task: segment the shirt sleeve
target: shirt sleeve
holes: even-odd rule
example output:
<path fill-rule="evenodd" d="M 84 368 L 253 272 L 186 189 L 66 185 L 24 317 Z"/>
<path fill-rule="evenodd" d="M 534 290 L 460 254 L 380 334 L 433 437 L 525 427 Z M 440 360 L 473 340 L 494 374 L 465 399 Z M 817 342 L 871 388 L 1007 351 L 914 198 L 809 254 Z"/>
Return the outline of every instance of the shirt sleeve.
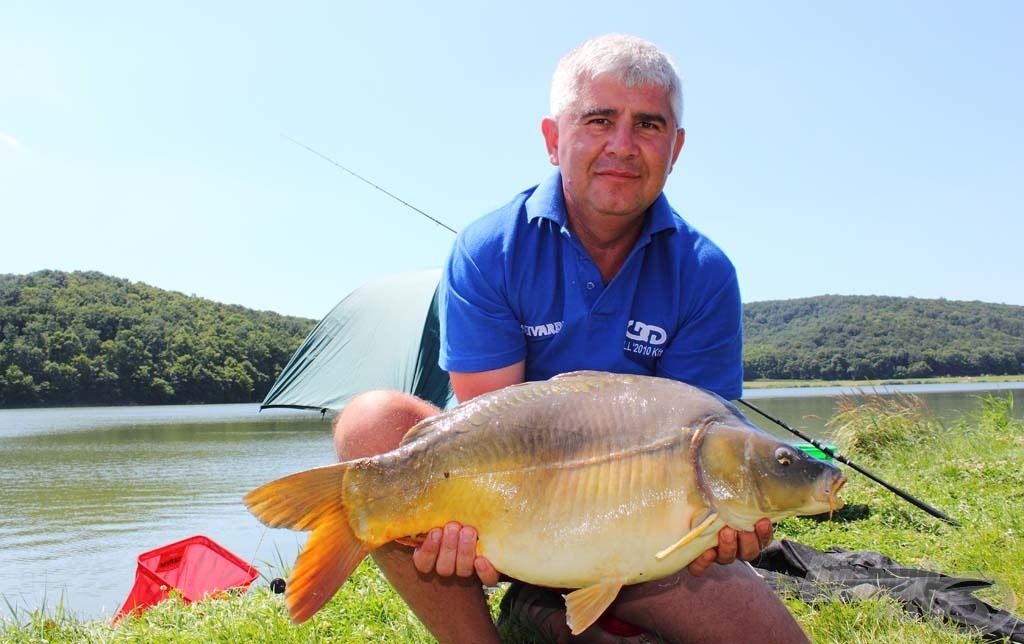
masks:
<path fill-rule="evenodd" d="M 691 296 L 690 308 L 691 314 L 670 340 L 657 368 L 657 375 L 675 379 L 707 389 L 728 400 L 740 398 L 743 392 L 742 333 L 742 306 L 736 273 L 731 263 L 722 254 L 718 269 L 710 271 L 704 266 L 702 283 L 689 285 Z"/>
<path fill-rule="evenodd" d="M 504 367 L 525 359 L 526 346 L 520 322 L 509 303 L 505 276 L 504 255 L 499 236 L 476 234 L 478 229 L 470 228 L 458 236 L 442 275 L 439 312 L 441 336 L 440 365 L 444 370 L 459 372 L 478 372 Z"/>

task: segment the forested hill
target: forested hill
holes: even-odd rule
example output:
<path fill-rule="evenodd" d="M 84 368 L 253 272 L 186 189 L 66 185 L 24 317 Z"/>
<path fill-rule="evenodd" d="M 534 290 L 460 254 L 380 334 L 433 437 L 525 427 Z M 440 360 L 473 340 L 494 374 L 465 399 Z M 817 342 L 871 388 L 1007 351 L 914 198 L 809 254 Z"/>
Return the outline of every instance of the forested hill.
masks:
<path fill-rule="evenodd" d="M 316 321 L 227 305 L 93 272 L 43 271 L 27 275 L 0 275 L 0 407 L 138 403 L 259 402 Z M 822 296 L 813 298 L 747 303 L 744 308 L 746 379 L 871 379 L 1024 374 L 1024 307 L 986 303 L 871 296 Z"/>
<path fill-rule="evenodd" d="M 288 359 L 315 325 L 315 321 L 227 305 L 93 272 L 42 271 L 26 275 L 0 275 L 0 407 L 140 403 L 252 402 L 261 400 Z"/>
<path fill-rule="evenodd" d="M 879 379 L 943 376 L 1024 375 L 1024 306 L 972 302 L 875 296 L 841 296 L 827 295 L 810 298 L 749 303 L 744 306 L 745 362 L 745 379 Z"/>

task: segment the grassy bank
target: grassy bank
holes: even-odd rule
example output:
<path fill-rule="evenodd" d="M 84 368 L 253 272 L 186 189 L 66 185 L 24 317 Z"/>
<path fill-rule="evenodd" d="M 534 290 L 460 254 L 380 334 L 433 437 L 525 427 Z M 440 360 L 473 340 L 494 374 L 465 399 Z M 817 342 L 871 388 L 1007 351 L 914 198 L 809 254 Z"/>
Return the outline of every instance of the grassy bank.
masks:
<path fill-rule="evenodd" d="M 804 518 L 787 520 L 778 526 L 776 535 L 823 549 L 837 546 L 847 549 L 880 551 L 906 566 L 994 579 L 997 585 L 982 596 L 986 601 L 1020 614 L 1024 587 L 1024 425 L 1012 417 L 1012 398 L 987 397 L 980 412 L 946 427 L 937 422 L 914 397 L 904 397 L 898 407 L 873 396 L 847 398 L 831 422 L 839 437 L 841 451 L 865 468 L 953 516 L 964 525 L 958 528 L 939 522 L 853 471 L 843 494 L 848 504 L 831 522 Z M 237 642 L 241 641 L 308 642 L 428 642 L 432 640 L 370 564 L 366 562 L 325 609 L 298 628 L 287 619 L 282 596 L 272 594 L 263 584 L 243 596 L 188 605 L 172 600 L 112 628 L 106 622 L 80 621 L 55 606 L 24 615 L 9 609 L 0 630 L 0 642 Z M 945 624 L 914 619 L 892 601 L 880 597 L 847 604 L 833 602 L 811 605 L 789 598 L 787 603 L 815 642 L 878 642 L 931 643 L 980 641 Z"/>

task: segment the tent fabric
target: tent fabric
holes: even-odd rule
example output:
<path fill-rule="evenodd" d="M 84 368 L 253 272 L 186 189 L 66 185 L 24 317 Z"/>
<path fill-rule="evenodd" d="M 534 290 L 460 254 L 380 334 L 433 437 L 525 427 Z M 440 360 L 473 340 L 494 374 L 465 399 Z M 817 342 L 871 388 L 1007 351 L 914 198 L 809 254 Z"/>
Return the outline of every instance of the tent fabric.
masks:
<path fill-rule="evenodd" d="M 803 544 L 784 539 L 771 543 L 752 564 L 780 594 L 792 594 L 809 603 L 840 600 L 848 602 L 884 593 L 898 600 L 914 616 L 936 616 L 990 639 L 1008 638 L 1010 642 L 1024 642 L 1024 622 L 1006 610 L 994 607 L 974 595 L 976 591 L 987 589 L 993 585 L 992 581 L 950 576 L 937 572 L 906 567 L 877 552 L 834 549 L 824 552 Z"/>
<path fill-rule="evenodd" d="M 178 592 L 186 604 L 231 589 L 246 589 L 258 576 L 258 572 L 246 562 L 207 537 L 197 535 L 138 555 L 135 582 L 123 605 L 114 618 L 114 622 L 133 612 L 140 612 L 168 598 L 172 590 Z"/>
<path fill-rule="evenodd" d="M 448 374 L 438 366 L 440 343 L 437 292 L 441 269 L 434 269 L 398 274 L 370 282 L 350 293 L 322 319 L 291 358 L 264 399 L 261 408 L 286 407 L 318 409 L 323 411 L 341 409 L 355 394 L 374 389 L 388 389 L 409 392 L 444 409 L 453 399 Z"/>

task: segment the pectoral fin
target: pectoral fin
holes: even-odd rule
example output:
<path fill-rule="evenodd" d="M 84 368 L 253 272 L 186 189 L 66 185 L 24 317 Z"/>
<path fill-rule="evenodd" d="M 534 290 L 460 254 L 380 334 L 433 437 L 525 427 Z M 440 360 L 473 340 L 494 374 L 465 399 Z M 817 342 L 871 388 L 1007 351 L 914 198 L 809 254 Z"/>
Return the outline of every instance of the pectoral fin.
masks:
<path fill-rule="evenodd" d="M 661 551 L 655 555 L 658 560 L 662 560 L 680 548 L 686 545 L 704 533 L 714 522 L 718 517 L 718 512 L 713 512 L 698 525 L 694 528 L 676 543 Z"/>
<path fill-rule="evenodd" d="M 617 596 L 624 583 L 620 580 L 609 580 L 599 584 L 579 589 L 571 592 L 565 596 L 566 608 L 566 621 L 573 635 L 578 635 L 594 623 L 604 612 Z"/>

